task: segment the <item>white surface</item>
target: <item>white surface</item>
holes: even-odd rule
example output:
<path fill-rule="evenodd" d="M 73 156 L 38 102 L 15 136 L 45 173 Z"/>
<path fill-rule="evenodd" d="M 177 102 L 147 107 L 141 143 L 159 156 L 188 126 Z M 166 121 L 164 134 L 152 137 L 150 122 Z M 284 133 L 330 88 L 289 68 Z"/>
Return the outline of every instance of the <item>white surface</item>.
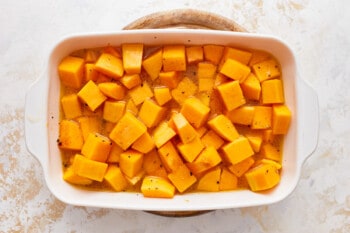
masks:
<path fill-rule="evenodd" d="M 350 126 L 348 122 L 350 118 L 350 65 L 350 29 L 348 25 L 350 5 L 349 1 L 304 0 L 286 1 L 226 1 L 200 0 L 162 1 L 130 0 L 125 2 L 109 1 L 87 1 L 83 0 L 69 1 L 8 1 L 0 0 L 0 96 L 0 232 L 170 232 L 350 232 Z M 295 191 L 286 199 L 276 204 L 255 208 L 234 209 L 215 211 L 204 215 L 187 218 L 170 218 L 160 217 L 139 211 L 129 211 L 76 207 L 63 204 L 53 197 L 47 189 L 40 164 L 30 155 L 25 146 L 23 117 L 24 111 L 25 89 L 39 77 L 42 71 L 48 51 L 58 38 L 70 33 L 105 31 L 117 30 L 136 19 L 150 13 L 163 10 L 184 7 L 206 10 L 231 18 L 245 27 L 248 31 L 271 34 L 284 38 L 295 51 L 300 64 L 300 75 L 309 82 L 319 95 L 320 109 L 320 135 L 318 148 L 303 166 L 301 179 Z"/>

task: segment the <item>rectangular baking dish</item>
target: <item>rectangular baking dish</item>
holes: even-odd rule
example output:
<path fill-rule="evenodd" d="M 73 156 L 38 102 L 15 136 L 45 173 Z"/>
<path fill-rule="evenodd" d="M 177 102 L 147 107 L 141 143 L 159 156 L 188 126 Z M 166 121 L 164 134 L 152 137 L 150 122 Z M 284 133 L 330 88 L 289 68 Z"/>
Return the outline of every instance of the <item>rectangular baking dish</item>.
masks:
<path fill-rule="evenodd" d="M 303 163 L 316 147 L 318 138 L 318 101 L 316 93 L 298 74 L 297 62 L 294 54 L 290 47 L 282 40 L 272 36 L 249 33 L 194 29 L 142 29 L 144 30 L 121 31 L 110 33 L 94 33 L 68 36 L 58 41 L 50 52 L 42 75 L 29 89 L 26 96 L 25 109 L 25 136 L 27 148 L 39 161 L 43 169 L 46 183 L 51 192 L 60 200 L 66 203 L 74 205 L 137 210 L 156 211 L 192 211 L 222 209 L 265 205 L 277 202 L 287 197 L 295 188 L 299 180 Z M 58 135 L 60 84 L 57 69 L 59 63 L 63 57 L 78 49 L 100 47 L 109 45 L 119 46 L 123 43 L 142 43 L 146 45 L 181 44 L 192 45 L 217 44 L 250 49 L 249 48 L 267 51 L 277 58 L 282 68 L 286 103 L 293 115 L 289 133 L 285 136 L 283 160 L 283 166 L 280 185 L 269 191 L 257 193 L 245 190 L 209 193 L 190 193 L 176 196 L 172 199 L 144 198 L 141 193 L 92 191 L 78 188 L 67 183 L 63 179 L 61 156 L 56 142 Z"/>

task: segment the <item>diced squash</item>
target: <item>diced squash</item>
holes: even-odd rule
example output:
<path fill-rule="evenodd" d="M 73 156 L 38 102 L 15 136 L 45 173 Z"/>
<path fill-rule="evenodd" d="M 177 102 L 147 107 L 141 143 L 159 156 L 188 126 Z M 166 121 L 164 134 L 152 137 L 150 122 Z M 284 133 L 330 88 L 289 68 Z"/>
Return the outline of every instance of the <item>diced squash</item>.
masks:
<path fill-rule="evenodd" d="M 228 58 L 223 64 L 220 69 L 219 71 L 220 73 L 225 75 L 230 78 L 237 81 L 242 82 L 247 78 L 251 71 L 249 67 L 233 59 Z"/>
<path fill-rule="evenodd" d="M 201 138 L 208 130 L 206 126 L 203 126 L 197 129 L 196 130 L 198 137 Z"/>
<path fill-rule="evenodd" d="M 219 86 L 217 86 L 217 89 L 219 93 L 223 103 L 227 111 L 230 111 L 246 103 L 242 90 L 238 81 L 232 81 L 223 84 Z"/>
<path fill-rule="evenodd" d="M 62 120 L 59 125 L 59 133 L 58 144 L 61 149 L 80 150 L 82 147 L 84 142 L 83 140 L 83 136 L 79 125 L 76 121 L 70 120 Z"/>
<path fill-rule="evenodd" d="M 263 133 L 257 132 L 251 132 L 246 134 L 245 134 L 252 148 L 256 153 L 259 152 L 263 141 L 262 134 Z"/>
<path fill-rule="evenodd" d="M 211 62 L 216 65 L 219 64 L 221 58 L 223 53 L 224 47 L 225 46 L 210 44 L 203 46 L 204 55 L 204 59 L 207 61 Z"/>
<path fill-rule="evenodd" d="M 263 142 L 267 142 L 270 143 L 274 141 L 275 137 L 275 135 L 273 133 L 272 129 L 265 129 L 263 130 L 262 131 L 262 136 Z"/>
<path fill-rule="evenodd" d="M 161 71 L 159 74 L 159 79 L 161 84 L 166 86 L 167 87 L 171 89 L 173 89 L 177 87 L 181 79 L 179 72 L 175 71 L 166 71 L 168 72 Z"/>
<path fill-rule="evenodd" d="M 221 172 L 221 168 L 220 167 L 216 167 L 216 168 L 204 174 L 199 180 L 197 184 L 197 190 L 202 191 L 216 192 L 219 191 L 220 181 Z"/>
<path fill-rule="evenodd" d="M 252 52 L 252 56 L 249 62 L 249 66 L 252 66 L 256 64 L 269 59 L 271 55 L 268 53 L 264 51 L 258 50 L 253 50 Z"/>
<path fill-rule="evenodd" d="M 115 191 L 120 192 L 118 191 L 123 191 L 127 188 L 128 184 L 128 183 L 121 170 L 117 165 L 113 165 L 111 163 L 108 167 L 106 172 L 104 176 L 104 179 Z"/>
<path fill-rule="evenodd" d="M 58 67 L 59 78 L 64 85 L 74 88 L 79 88 L 82 86 L 84 74 L 84 59 L 76 57 L 70 56 L 66 56 L 60 63 Z"/>
<path fill-rule="evenodd" d="M 202 61 L 203 61 L 203 56 L 204 58 L 203 51 L 203 47 L 201 46 L 188 46 L 190 47 L 186 47 L 186 55 L 187 63 L 190 64 L 196 63 Z"/>
<path fill-rule="evenodd" d="M 282 154 L 281 150 L 277 147 L 276 147 L 269 143 L 268 143 L 261 145 L 260 153 L 264 158 L 272 160 L 279 162 L 282 160 Z"/>
<path fill-rule="evenodd" d="M 135 175 L 136 176 L 131 177 L 125 176 L 125 177 L 129 184 L 132 184 L 130 185 L 135 186 L 138 182 L 142 180 L 145 175 L 145 171 L 143 170 L 142 170 Z"/>
<path fill-rule="evenodd" d="M 100 133 L 101 131 L 101 123 L 98 117 L 92 116 L 84 116 L 80 117 L 76 120 L 79 122 L 80 126 L 84 141 L 86 141 L 89 134 L 92 133 Z"/>
<path fill-rule="evenodd" d="M 184 116 L 195 128 L 199 128 L 203 126 L 207 120 L 209 116 L 210 110 L 210 108 L 201 102 L 198 98 L 192 97 L 186 99 L 183 104 L 180 112 L 184 115 Z"/>
<path fill-rule="evenodd" d="M 123 76 L 124 72 L 123 63 L 122 59 L 115 56 L 109 53 L 102 53 L 98 59 L 95 64 L 95 68 L 100 72 L 104 74 L 113 78 L 118 79 Z"/>
<path fill-rule="evenodd" d="M 109 155 L 107 161 L 109 163 L 118 163 L 120 158 L 120 154 L 125 151 L 115 143 L 113 141 L 112 144 Z"/>
<path fill-rule="evenodd" d="M 183 142 L 177 144 L 177 147 L 181 154 L 185 161 L 190 162 L 194 161 L 201 151 L 203 150 L 204 146 L 201 141 L 199 137 L 195 137 L 193 140 L 187 143 L 183 143 Z"/>
<path fill-rule="evenodd" d="M 135 116 L 137 115 L 139 111 L 138 107 L 137 107 L 132 99 L 129 99 L 126 103 L 126 110 L 131 113 Z"/>
<path fill-rule="evenodd" d="M 258 63 L 252 66 L 253 71 L 261 83 L 262 82 L 266 80 L 276 78 L 280 76 L 281 74 L 279 67 L 279 66 L 276 60 L 272 58 Z"/>
<path fill-rule="evenodd" d="M 137 44 L 122 44 L 122 56 L 124 69 L 126 73 L 131 74 L 137 74 L 141 73 L 142 60 L 143 54 L 143 44 L 139 43 L 135 43 Z"/>
<path fill-rule="evenodd" d="M 142 103 L 147 99 L 153 97 L 153 93 L 147 81 L 144 81 L 142 84 L 130 90 L 129 89 L 129 94 L 136 106 Z"/>
<path fill-rule="evenodd" d="M 163 69 L 165 71 L 185 71 L 186 69 L 186 61 L 185 46 L 183 45 L 166 45 L 164 46 L 163 47 L 163 55 L 162 53 Z"/>
<path fill-rule="evenodd" d="M 165 104 L 171 100 L 172 98 L 170 91 L 168 87 L 159 87 L 154 89 L 154 96 L 158 104 L 161 106 Z"/>
<path fill-rule="evenodd" d="M 81 105 L 77 95 L 74 93 L 66 95 L 64 95 L 61 99 L 62 108 L 65 116 L 68 119 L 72 119 L 78 117 L 82 115 Z"/>
<path fill-rule="evenodd" d="M 246 99 L 255 100 L 260 100 L 261 90 L 261 86 L 260 82 L 257 78 L 253 73 L 250 73 L 246 79 L 241 83 L 241 88 Z"/>
<path fill-rule="evenodd" d="M 167 109 L 156 104 L 153 100 L 147 99 L 143 102 L 143 103 L 139 112 L 139 117 L 149 129 L 159 124 L 160 121 L 163 120 L 164 117 Z"/>
<path fill-rule="evenodd" d="M 221 163 L 222 159 L 218 152 L 214 147 L 210 146 L 204 149 L 193 162 L 187 163 L 187 165 L 192 172 L 197 175 L 198 174 L 205 172 Z"/>
<path fill-rule="evenodd" d="M 258 166 L 253 168 L 247 172 L 245 173 L 245 177 L 252 191 L 260 191 L 269 189 L 275 186 L 279 183 L 280 179 L 280 175 L 278 170 L 274 165 L 270 164 L 262 164 Z"/>
<path fill-rule="evenodd" d="M 95 111 L 107 98 L 100 90 L 98 86 L 91 80 L 89 82 L 85 84 L 83 88 L 77 94 L 81 100 L 87 104 L 91 111 Z"/>
<path fill-rule="evenodd" d="M 81 150 L 81 154 L 92 160 L 98 161 L 101 162 L 105 162 L 108 158 L 111 148 L 112 144 L 109 138 L 97 133 L 90 133 Z"/>
<path fill-rule="evenodd" d="M 144 156 L 143 163 L 143 168 L 147 175 L 155 175 L 155 172 L 160 169 L 164 168 L 162 162 L 160 158 L 157 150 L 151 150 L 150 152 L 145 154 Z"/>
<path fill-rule="evenodd" d="M 183 104 L 186 99 L 194 95 L 197 91 L 197 86 L 190 78 L 186 77 L 184 77 L 179 83 L 177 87 L 171 91 L 172 96 L 179 104 Z"/>
<path fill-rule="evenodd" d="M 176 132 L 177 132 L 180 138 L 183 143 L 188 143 L 192 141 L 196 136 L 197 138 L 197 133 L 196 131 L 183 115 L 182 113 L 177 113 L 173 115 L 171 119 L 172 119 L 176 128 Z"/>
<path fill-rule="evenodd" d="M 141 191 L 145 197 L 162 198 L 171 198 L 174 196 L 175 192 L 175 188 L 170 182 L 163 178 L 154 176 L 146 176 L 143 180 L 141 187 Z"/>
<path fill-rule="evenodd" d="M 240 177 L 252 167 L 255 162 L 255 161 L 252 156 L 249 157 L 236 164 L 231 164 L 228 168 L 235 176 Z"/>
<path fill-rule="evenodd" d="M 251 127 L 253 129 L 266 129 L 271 127 L 272 117 L 272 107 L 264 106 L 255 106 L 255 111 Z"/>
<path fill-rule="evenodd" d="M 155 148 L 155 144 L 152 138 L 148 132 L 146 132 L 134 142 L 132 146 L 132 149 L 136 150 L 142 153 L 147 153 L 154 149 Z"/>
<path fill-rule="evenodd" d="M 255 106 L 251 106 L 245 105 L 238 108 L 232 110 L 226 113 L 226 115 L 234 124 L 238 124 L 250 126 L 252 123 L 254 116 L 255 110 Z"/>
<path fill-rule="evenodd" d="M 257 166 L 261 164 L 270 164 L 274 166 L 278 169 L 281 169 L 282 167 L 282 165 L 280 163 L 270 159 L 266 159 L 264 158 L 262 159 L 261 159 L 255 162 L 254 166 Z"/>
<path fill-rule="evenodd" d="M 168 177 L 169 179 L 179 192 L 182 193 L 185 191 L 194 184 L 197 180 L 196 178 L 187 167 L 185 164 L 183 164 L 178 167 L 178 168 L 168 175 Z"/>
<path fill-rule="evenodd" d="M 141 84 L 142 82 L 142 81 L 139 74 L 126 74 L 119 80 L 127 89 L 131 89 Z"/>
<path fill-rule="evenodd" d="M 97 81 L 98 76 L 99 74 L 97 70 L 95 69 L 95 65 L 90 63 L 86 63 L 85 66 L 85 81 L 91 81 L 89 80 L 96 81 Z"/>
<path fill-rule="evenodd" d="M 99 83 L 98 86 L 101 92 L 106 96 L 113 99 L 118 100 L 122 100 L 125 96 L 125 88 L 121 85 L 117 83 L 113 82 L 102 82 L 104 83 Z"/>
<path fill-rule="evenodd" d="M 95 63 L 98 57 L 97 52 L 97 51 L 91 49 L 87 49 L 89 50 L 86 50 L 85 54 L 85 58 L 84 59 L 86 63 Z"/>
<path fill-rule="evenodd" d="M 239 49 L 227 46 L 224 49 L 222 58 L 220 62 L 220 66 L 221 65 L 229 58 L 237 61 L 247 66 L 252 56 L 252 53 L 248 51 L 246 51 Z"/>
<path fill-rule="evenodd" d="M 171 139 L 176 135 L 176 132 L 170 127 L 169 126 L 167 122 L 163 121 L 155 128 L 152 134 L 153 139 L 157 148 L 159 148 L 169 141 Z"/>
<path fill-rule="evenodd" d="M 150 80 L 155 80 L 158 76 L 163 64 L 162 61 L 162 55 L 163 51 L 161 48 L 154 53 L 149 56 L 142 61 L 142 66 L 150 77 L 152 79 Z"/>
<path fill-rule="evenodd" d="M 176 149 L 171 141 L 169 141 L 157 150 L 161 159 L 162 163 L 168 172 L 172 172 L 176 170 L 179 166 L 183 164 L 182 160 Z"/>
<path fill-rule="evenodd" d="M 272 80 L 268 80 L 261 83 L 262 95 L 262 103 L 265 104 L 279 104 L 284 103 L 284 98 L 283 85 L 281 80 L 279 79 L 270 79 Z"/>
<path fill-rule="evenodd" d="M 211 92 L 212 88 L 213 90 L 215 79 L 213 78 L 200 78 L 202 79 L 198 79 L 198 91 L 201 92 Z"/>
<path fill-rule="evenodd" d="M 220 73 L 217 73 L 215 77 L 214 85 L 214 89 L 215 88 L 220 85 L 229 81 L 231 81 L 233 80 L 224 75 Z"/>
<path fill-rule="evenodd" d="M 227 160 L 228 161 L 233 164 L 236 164 L 253 155 L 254 153 L 253 149 L 251 147 L 249 142 L 247 138 L 243 136 L 239 137 L 233 141 L 223 146 L 222 149 L 224 155 Z"/>
<path fill-rule="evenodd" d="M 223 168 L 221 174 L 220 179 L 219 190 L 224 191 L 237 189 L 238 180 L 236 176 L 230 172 L 227 168 Z"/>
<path fill-rule="evenodd" d="M 83 185 L 89 185 L 94 181 L 88 178 L 80 176 L 75 173 L 72 166 L 70 166 L 64 171 L 63 175 L 63 179 L 68 182 L 72 184 Z"/>
<path fill-rule="evenodd" d="M 95 82 L 97 84 L 108 82 L 112 82 L 113 80 L 112 78 L 102 73 L 98 72 L 98 74 L 97 78 Z"/>
<path fill-rule="evenodd" d="M 231 121 L 225 116 L 221 114 L 208 121 L 208 123 L 209 127 L 216 132 L 219 136 L 228 141 L 233 141 L 239 137 L 239 135 L 235 127 Z"/>
<path fill-rule="evenodd" d="M 133 150 L 128 150 L 120 154 L 120 158 L 119 163 L 120 168 L 123 173 L 124 174 L 129 177 L 133 177 L 138 173 L 141 171 L 143 162 L 143 154 L 137 151 Z"/>
<path fill-rule="evenodd" d="M 207 62 L 199 62 L 197 65 L 197 78 L 200 79 L 213 79 L 215 77 L 217 66 L 211 63 Z"/>
<path fill-rule="evenodd" d="M 122 58 L 119 48 L 114 47 L 110 45 L 108 47 L 107 45 L 104 49 L 103 47 L 103 53 L 107 53 L 112 55 L 117 58 Z"/>
<path fill-rule="evenodd" d="M 273 134 L 286 134 L 288 131 L 290 125 L 291 119 L 291 112 L 287 106 L 285 105 L 273 105 L 272 110 L 272 130 Z"/>
<path fill-rule="evenodd" d="M 130 112 L 126 112 L 123 116 L 118 122 L 111 132 L 109 136 L 111 140 L 112 140 L 117 144 L 123 149 L 125 150 L 131 145 L 141 136 L 146 132 L 147 128 L 146 126 L 131 113 Z"/>
<path fill-rule="evenodd" d="M 103 119 L 110 122 L 115 123 L 117 123 L 123 115 L 125 111 L 126 103 L 123 101 L 105 101 L 103 109 Z"/>
<path fill-rule="evenodd" d="M 202 143 L 207 147 L 211 146 L 215 148 L 217 150 L 224 144 L 224 140 L 216 133 L 212 130 L 210 130 L 206 132 L 201 139 Z"/>
<path fill-rule="evenodd" d="M 86 157 L 79 154 L 75 154 L 72 166 L 75 174 L 79 176 L 88 178 L 97 181 L 101 182 L 103 179 L 106 171 L 108 167 L 108 164 L 106 163 L 96 161 L 86 158 Z"/>

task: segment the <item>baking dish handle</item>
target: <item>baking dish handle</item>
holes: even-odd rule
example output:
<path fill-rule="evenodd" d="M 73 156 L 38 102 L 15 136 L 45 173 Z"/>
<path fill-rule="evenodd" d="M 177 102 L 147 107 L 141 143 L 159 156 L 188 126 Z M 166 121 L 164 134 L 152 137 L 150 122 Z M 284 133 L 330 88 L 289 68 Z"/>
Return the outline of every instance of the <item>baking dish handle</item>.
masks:
<path fill-rule="evenodd" d="M 319 126 L 319 112 L 318 97 L 316 91 L 307 83 L 303 80 L 300 80 L 299 87 L 300 93 L 303 93 L 302 98 L 300 101 L 300 111 L 299 111 L 301 122 L 300 126 L 301 148 L 301 153 L 302 157 L 300 161 L 301 163 L 305 162 L 308 157 L 313 153 L 316 148 L 318 142 Z"/>
<path fill-rule="evenodd" d="M 37 158 L 42 165 L 46 163 L 47 146 L 45 141 L 46 139 L 47 131 L 46 120 L 44 112 L 46 111 L 46 107 L 45 102 L 47 98 L 45 97 L 46 93 L 45 90 L 48 88 L 45 88 L 46 83 L 44 78 L 40 78 L 30 86 L 26 93 L 25 106 L 25 117 L 24 115 L 25 123 L 25 136 L 26 144 L 27 148 L 32 155 Z"/>

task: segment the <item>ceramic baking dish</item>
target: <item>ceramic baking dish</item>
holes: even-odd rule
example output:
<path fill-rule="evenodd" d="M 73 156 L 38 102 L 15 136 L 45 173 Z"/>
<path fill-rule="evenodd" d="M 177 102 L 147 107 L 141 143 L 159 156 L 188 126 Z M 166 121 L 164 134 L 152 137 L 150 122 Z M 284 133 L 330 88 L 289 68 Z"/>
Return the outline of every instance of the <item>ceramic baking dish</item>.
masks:
<path fill-rule="evenodd" d="M 298 74 L 298 69 L 296 60 L 292 50 L 286 43 L 275 37 L 250 33 L 195 29 L 144 29 L 142 30 L 120 31 L 113 33 L 75 35 L 64 38 L 57 43 L 50 52 L 43 74 L 29 89 L 26 96 L 25 111 L 25 136 L 28 149 L 41 163 L 48 188 L 61 201 L 74 205 L 152 211 L 196 211 L 266 205 L 280 201 L 292 193 L 299 180 L 303 163 L 316 147 L 318 138 L 318 102 L 316 93 Z M 62 178 L 62 167 L 60 151 L 57 146 L 59 114 L 60 83 L 57 71 L 57 67 L 61 59 L 77 49 L 100 47 L 109 45 L 118 46 L 123 43 L 143 43 L 147 45 L 174 44 L 178 43 L 188 45 L 201 44 L 216 44 L 264 50 L 274 55 L 281 64 L 283 76 L 286 103 L 292 111 L 293 117 L 289 132 L 286 136 L 283 151 L 283 166 L 280 185 L 270 191 L 257 193 L 246 190 L 210 193 L 190 193 L 182 195 L 177 195 L 172 199 L 145 198 L 140 193 L 91 191 L 78 188 L 67 183 Z"/>

